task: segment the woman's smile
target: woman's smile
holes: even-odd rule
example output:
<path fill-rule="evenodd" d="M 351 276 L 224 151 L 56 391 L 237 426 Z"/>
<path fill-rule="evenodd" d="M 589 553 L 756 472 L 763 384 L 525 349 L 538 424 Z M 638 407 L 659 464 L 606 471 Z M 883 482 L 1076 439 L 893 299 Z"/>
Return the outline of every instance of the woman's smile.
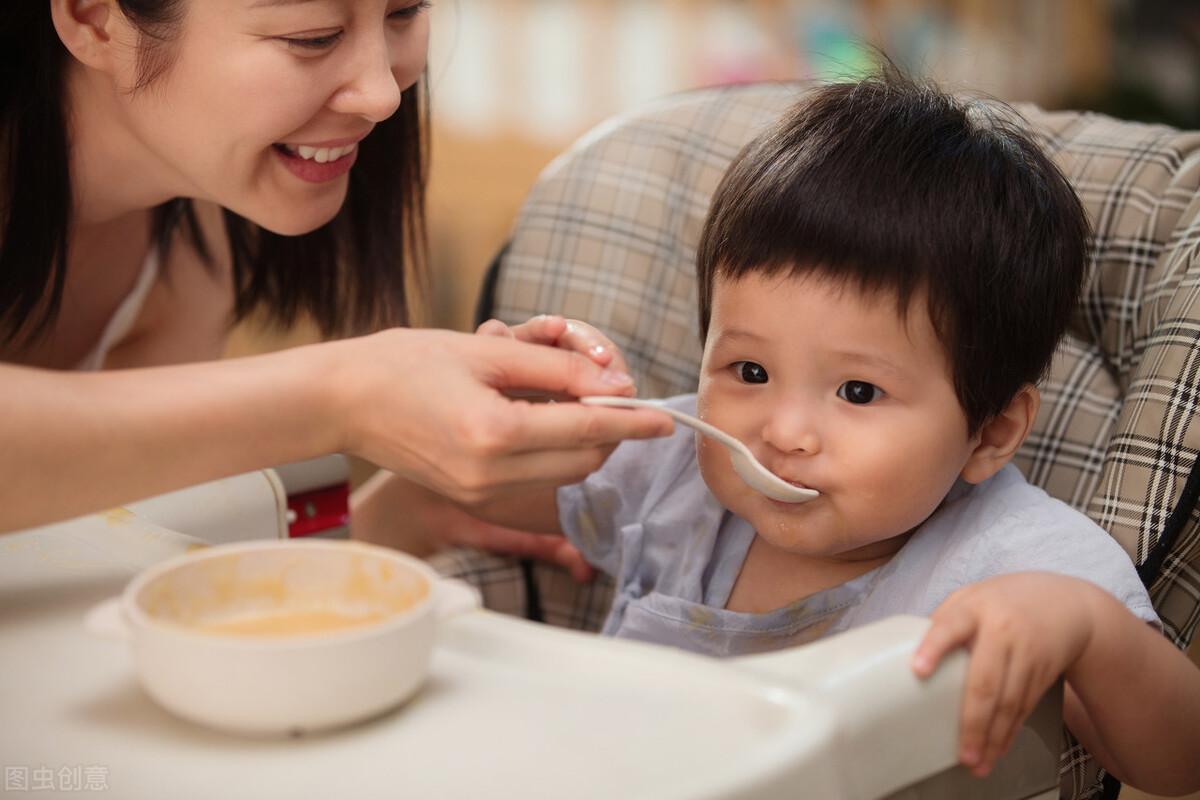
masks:
<path fill-rule="evenodd" d="M 338 178 L 348 173 L 356 160 L 358 151 L 357 144 L 354 143 L 340 147 L 317 147 L 302 145 L 294 147 L 283 144 L 274 145 L 272 149 L 282 163 L 293 175 L 309 183 L 324 183 Z"/>

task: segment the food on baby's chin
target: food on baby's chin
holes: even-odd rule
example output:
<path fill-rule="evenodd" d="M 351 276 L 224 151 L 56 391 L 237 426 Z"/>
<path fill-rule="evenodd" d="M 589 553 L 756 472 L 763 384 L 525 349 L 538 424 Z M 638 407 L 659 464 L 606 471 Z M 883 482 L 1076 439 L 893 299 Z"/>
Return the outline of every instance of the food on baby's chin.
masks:
<path fill-rule="evenodd" d="M 244 636 L 293 636 L 332 632 L 364 626 L 382 621 L 389 615 L 381 612 L 351 614 L 338 611 L 322 610 L 294 610 L 252 615 L 213 622 L 207 622 L 195 625 L 193 629 L 207 633 Z"/>

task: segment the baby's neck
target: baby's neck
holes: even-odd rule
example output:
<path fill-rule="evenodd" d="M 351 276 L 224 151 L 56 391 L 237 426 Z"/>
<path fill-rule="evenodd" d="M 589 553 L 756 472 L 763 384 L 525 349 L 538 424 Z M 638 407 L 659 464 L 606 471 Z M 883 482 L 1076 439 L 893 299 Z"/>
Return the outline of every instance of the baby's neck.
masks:
<path fill-rule="evenodd" d="M 840 585 L 887 563 L 907 540 L 909 533 L 894 540 L 896 547 L 881 554 L 857 559 L 818 558 L 797 554 L 775 547 L 760 536 L 755 536 L 726 605 L 727 610 L 754 613 L 763 613 L 784 607 L 825 589 Z"/>

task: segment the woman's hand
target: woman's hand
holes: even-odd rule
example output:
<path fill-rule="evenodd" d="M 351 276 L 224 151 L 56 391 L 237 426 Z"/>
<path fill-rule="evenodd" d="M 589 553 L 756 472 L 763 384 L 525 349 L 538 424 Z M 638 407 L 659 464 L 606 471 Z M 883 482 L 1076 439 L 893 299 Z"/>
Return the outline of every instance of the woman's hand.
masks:
<path fill-rule="evenodd" d="M 495 553 L 536 558 L 557 564 L 567 569 L 575 580 L 585 582 L 594 578 L 595 570 L 583 557 L 579 550 L 560 534 L 551 535 L 534 533 L 496 526 L 472 518 L 468 521 L 447 529 L 441 538 L 450 543 L 477 547 Z M 590 324 L 556 315 L 543 315 L 534 317 L 521 324 L 510 326 L 497 319 L 487 320 L 476 329 L 476 335 L 493 336 L 559 348 L 584 355 L 599 366 L 628 374 L 627 364 L 619 349 L 610 339 Z M 636 395 L 636 388 L 632 384 L 620 394 Z M 605 458 L 616 448 L 614 444 L 604 449 Z"/>
<path fill-rule="evenodd" d="M 1047 573 L 1018 573 L 993 578 L 962 588 L 948 597 L 931 617 L 932 624 L 911 659 L 915 674 L 926 679 L 945 655 L 961 646 L 970 651 L 960 719 L 959 759 L 977 776 L 986 776 L 1009 748 L 1019 728 L 1046 690 L 1082 656 L 1093 633 L 1092 595 L 1098 588 L 1078 579 Z"/>
<path fill-rule="evenodd" d="M 590 407 L 575 403 L 535 404 L 505 396 L 512 391 L 576 397 L 592 394 L 630 393 L 632 382 L 625 372 L 600 366 L 584 355 L 503 336 L 475 336 L 447 331 L 395 329 L 370 336 L 327 344 L 328 368 L 317 379 L 327 383 L 328 418 L 340 433 L 342 452 L 353 453 L 461 503 L 473 505 L 514 490 L 577 482 L 601 465 L 611 446 L 624 439 L 662 436 L 672 432 L 671 419 L 655 411 Z"/>

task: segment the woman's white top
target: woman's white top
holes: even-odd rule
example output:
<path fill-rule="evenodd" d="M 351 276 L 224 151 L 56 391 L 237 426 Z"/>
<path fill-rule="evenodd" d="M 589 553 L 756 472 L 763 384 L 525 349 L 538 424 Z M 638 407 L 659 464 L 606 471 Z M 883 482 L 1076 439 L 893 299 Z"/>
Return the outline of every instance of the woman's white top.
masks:
<path fill-rule="evenodd" d="M 147 254 L 135 283 L 129 294 L 123 299 L 109 320 L 96 344 L 89 354 L 77 364 L 76 369 L 86 371 L 95 371 L 102 368 L 109 352 L 129 334 L 142 310 L 146 299 L 159 274 L 159 263 L 158 248 L 152 247 Z"/>

